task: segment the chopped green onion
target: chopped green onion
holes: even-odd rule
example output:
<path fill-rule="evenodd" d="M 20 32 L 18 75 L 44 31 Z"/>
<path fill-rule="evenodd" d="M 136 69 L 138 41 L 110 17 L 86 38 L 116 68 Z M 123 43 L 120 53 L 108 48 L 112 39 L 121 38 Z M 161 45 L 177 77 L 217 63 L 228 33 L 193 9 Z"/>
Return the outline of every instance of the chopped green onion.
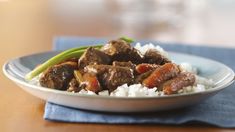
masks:
<path fill-rule="evenodd" d="M 124 36 L 119 39 L 126 41 L 128 43 L 133 43 L 134 41 L 134 40 L 128 37 L 126 37 Z"/>
<path fill-rule="evenodd" d="M 59 63 L 67 59 L 72 58 L 79 58 L 85 51 L 89 46 L 83 46 L 85 47 L 75 48 L 69 49 L 51 58 L 39 66 L 37 67 L 25 76 L 26 79 L 29 80 L 33 79 L 33 78 L 41 73 L 47 69 L 47 68 Z M 98 48 L 98 49 L 102 47 L 102 45 L 97 45 L 92 47 L 97 48 Z"/>

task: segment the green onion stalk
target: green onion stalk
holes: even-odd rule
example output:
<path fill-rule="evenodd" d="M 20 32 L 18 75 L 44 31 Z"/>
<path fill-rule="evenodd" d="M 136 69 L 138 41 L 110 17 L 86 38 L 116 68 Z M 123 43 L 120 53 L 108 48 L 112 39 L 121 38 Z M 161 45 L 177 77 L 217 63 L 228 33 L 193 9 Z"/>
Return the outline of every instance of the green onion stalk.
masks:
<path fill-rule="evenodd" d="M 121 39 L 127 42 L 128 43 L 133 43 L 134 41 L 134 40 L 128 37 L 124 36 L 119 39 Z"/>

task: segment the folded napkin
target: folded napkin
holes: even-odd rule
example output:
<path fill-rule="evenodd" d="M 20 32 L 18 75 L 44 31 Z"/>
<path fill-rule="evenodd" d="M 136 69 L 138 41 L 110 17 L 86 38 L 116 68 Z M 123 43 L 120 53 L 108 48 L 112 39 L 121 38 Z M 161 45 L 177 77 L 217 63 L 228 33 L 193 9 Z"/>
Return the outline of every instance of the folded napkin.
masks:
<path fill-rule="evenodd" d="M 155 124 L 171 124 L 178 125 L 176 124 L 195 123 L 208 124 L 220 127 L 229 128 L 235 128 L 235 89 L 233 84 L 229 87 L 214 96 L 204 101 L 199 104 L 189 107 L 181 109 L 169 111 L 160 112 L 144 113 L 127 114 L 113 113 L 106 113 L 90 111 L 83 110 L 66 107 L 47 102 L 45 108 L 44 119 L 48 120 L 57 121 L 69 122 L 88 123 L 97 123 L 120 124 L 140 124 L 144 123 Z M 229 66 L 234 70 L 235 68 L 235 61 L 233 61 L 235 54 L 235 49 L 221 48 L 210 47 L 200 46 L 192 46 L 179 44 L 175 44 L 163 43 L 155 41 L 139 41 L 142 43 L 147 43 L 151 42 L 161 46 L 168 51 L 174 51 L 197 55 L 213 59 L 221 62 Z M 88 45 L 92 44 L 105 43 L 107 39 L 94 38 L 66 37 L 59 37 L 54 39 L 54 50 L 63 50 L 74 47 Z"/>

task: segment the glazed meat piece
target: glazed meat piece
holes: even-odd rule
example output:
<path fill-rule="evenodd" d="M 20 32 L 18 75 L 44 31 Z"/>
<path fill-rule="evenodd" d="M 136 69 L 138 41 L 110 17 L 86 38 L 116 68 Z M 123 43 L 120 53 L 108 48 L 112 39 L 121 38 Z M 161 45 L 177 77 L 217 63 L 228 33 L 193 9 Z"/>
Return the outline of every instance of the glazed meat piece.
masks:
<path fill-rule="evenodd" d="M 74 83 L 75 87 L 73 87 L 69 86 L 71 88 L 66 91 L 70 90 L 75 90 L 73 89 L 75 88 L 76 91 L 78 89 L 80 91 L 82 89 L 84 89 L 97 93 L 100 91 L 102 91 L 102 89 L 98 80 L 98 79 L 94 73 L 86 73 L 88 72 L 82 73 L 81 71 L 77 70 L 76 71 L 75 69 L 74 74 L 75 79 L 70 82 L 71 83 L 69 84 L 73 86 Z M 78 88 L 77 87 L 78 85 Z"/>
<path fill-rule="evenodd" d="M 108 72 L 109 69 L 113 67 L 114 66 L 108 65 L 89 65 L 84 68 L 84 72 L 93 73 L 97 75 L 101 75 L 107 72 Z"/>
<path fill-rule="evenodd" d="M 95 93 L 99 93 L 97 92 L 102 91 L 102 89 L 99 81 L 95 74 L 89 73 L 85 73 L 83 76 L 83 81 L 81 85 L 84 85 L 85 89 L 91 91 Z"/>
<path fill-rule="evenodd" d="M 110 57 L 106 54 L 92 47 L 91 47 L 87 49 L 83 54 L 78 61 L 79 69 L 81 69 L 90 64 L 109 64 L 111 62 Z"/>
<path fill-rule="evenodd" d="M 74 77 L 70 82 L 69 82 L 67 91 L 70 92 L 75 92 L 75 93 L 80 91 L 81 89 L 81 88 L 78 82 Z"/>
<path fill-rule="evenodd" d="M 177 77 L 176 77 L 164 83 L 162 87 L 164 94 L 168 95 L 172 94 L 176 94 L 178 91 L 184 87 L 191 86 L 195 83 L 195 75 L 191 74 L 193 73 L 186 72 L 184 73 L 179 74 Z"/>
<path fill-rule="evenodd" d="M 149 51 L 148 49 L 144 56 L 144 62 L 146 63 L 155 64 L 162 65 L 166 63 L 170 63 L 171 61 L 167 58 L 159 53 L 157 50 L 151 49 Z"/>
<path fill-rule="evenodd" d="M 69 82 L 73 77 L 73 73 L 76 68 L 77 70 L 77 66 L 78 67 L 76 62 L 63 62 L 65 63 L 58 64 L 48 68 L 42 75 L 39 80 L 41 86 L 55 89 L 62 90 L 66 90 Z"/>
<path fill-rule="evenodd" d="M 153 71 L 150 76 L 145 79 L 144 78 L 143 85 L 144 85 L 149 88 L 158 87 L 163 83 L 168 80 L 175 77 L 179 74 L 180 71 L 177 65 L 173 63 L 167 63 Z"/>
<path fill-rule="evenodd" d="M 92 73 L 96 74 L 102 87 L 109 90 L 110 92 L 116 89 L 117 87 L 122 85 L 126 83 L 128 84 L 132 84 L 134 81 L 133 69 L 132 71 L 130 68 L 117 66 L 105 65 L 90 65 L 85 68 L 85 69 L 88 73 Z"/>
<path fill-rule="evenodd" d="M 136 65 L 131 62 L 132 61 L 124 62 L 115 61 L 112 63 L 114 67 L 115 66 L 127 67 L 133 70 L 134 71 L 136 66 L 134 66 Z"/>
<path fill-rule="evenodd" d="M 119 39 L 117 40 L 113 40 L 111 41 L 107 44 L 102 47 L 101 50 L 102 51 L 111 56 L 113 62 L 114 61 L 130 61 L 135 64 L 137 64 L 142 63 L 143 59 L 143 57 L 140 53 L 139 51 L 132 47 L 131 46 L 131 45 L 123 40 Z"/>
<path fill-rule="evenodd" d="M 103 82 L 105 83 L 103 83 L 106 88 L 108 88 L 109 91 L 113 91 L 114 90 L 119 86 L 124 85 L 122 84 L 127 84 L 129 85 L 133 83 L 134 81 L 134 77 L 133 72 L 130 68 L 122 67 L 114 67 L 108 70 L 110 71 L 104 76 L 103 77 Z"/>
<path fill-rule="evenodd" d="M 138 74 L 142 74 L 149 71 L 153 70 L 159 67 L 160 67 L 160 65 L 154 64 L 143 63 L 138 65 L 137 65 L 135 69 Z"/>

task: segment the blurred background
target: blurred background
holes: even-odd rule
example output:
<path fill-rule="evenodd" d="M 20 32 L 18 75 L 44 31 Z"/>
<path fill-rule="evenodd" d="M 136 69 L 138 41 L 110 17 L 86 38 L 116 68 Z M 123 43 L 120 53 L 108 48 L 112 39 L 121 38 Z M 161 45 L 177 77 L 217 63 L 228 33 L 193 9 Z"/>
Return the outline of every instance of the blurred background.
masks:
<path fill-rule="evenodd" d="M 68 0 L 0 0 L 0 45 L 1 59 L 0 57 L 1 66 L 7 59 L 32 53 L 51 50 L 53 37 L 58 36 L 84 36 L 101 37 L 116 38 L 124 35 L 132 37 L 136 39 L 146 39 L 157 40 L 165 42 L 178 42 L 196 45 L 202 45 L 230 47 L 235 47 L 235 0 Z"/>

